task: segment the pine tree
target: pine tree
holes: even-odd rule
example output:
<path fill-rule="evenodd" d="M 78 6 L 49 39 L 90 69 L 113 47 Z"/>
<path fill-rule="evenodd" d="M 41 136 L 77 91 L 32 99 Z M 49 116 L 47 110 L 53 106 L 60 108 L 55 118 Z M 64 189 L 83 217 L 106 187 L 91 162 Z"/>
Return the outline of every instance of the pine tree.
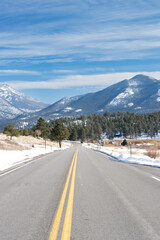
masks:
<path fill-rule="evenodd" d="M 72 130 L 70 137 L 70 140 L 75 141 L 77 140 L 78 136 L 77 131 L 75 126 Z"/>
<path fill-rule="evenodd" d="M 29 136 L 29 130 L 27 129 L 23 129 L 22 134 L 24 136 Z"/>
<path fill-rule="evenodd" d="M 35 130 L 38 136 L 43 137 L 41 138 L 45 139 L 49 138 L 50 134 L 49 124 L 42 118 L 40 117 L 38 121 L 37 122 L 36 127 L 35 125 Z"/>
<path fill-rule="evenodd" d="M 3 133 L 7 135 L 8 137 L 9 135 L 11 140 L 13 136 L 18 136 L 20 134 L 18 130 L 11 124 L 6 126 L 5 127 Z"/>
<path fill-rule="evenodd" d="M 81 127 L 80 132 L 80 136 L 81 142 L 84 142 L 86 139 L 86 135 L 84 127 Z"/>
<path fill-rule="evenodd" d="M 68 131 L 67 127 L 64 126 L 63 123 L 59 122 L 60 123 L 57 123 L 53 129 L 51 131 L 51 135 L 50 137 L 52 141 L 55 140 L 59 142 L 59 146 L 61 149 L 62 144 L 62 140 L 67 139 L 68 139 L 69 135 L 69 131 Z"/>

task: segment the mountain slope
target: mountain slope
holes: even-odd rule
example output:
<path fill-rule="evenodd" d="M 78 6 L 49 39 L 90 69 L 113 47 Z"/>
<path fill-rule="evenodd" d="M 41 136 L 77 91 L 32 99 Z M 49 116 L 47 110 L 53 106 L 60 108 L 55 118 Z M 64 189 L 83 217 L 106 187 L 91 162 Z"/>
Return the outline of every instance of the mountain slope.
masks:
<path fill-rule="evenodd" d="M 38 111 L 47 106 L 47 104 L 41 103 L 41 102 L 34 99 L 12 88 L 6 84 L 0 84 L 0 120 L 10 119 L 14 118 L 19 115 L 23 113 L 30 112 Z"/>
<path fill-rule="evenodd" d="M 22 113 L 20 109 L 19 111 L 19 109 L 15 107 L 7 101 L 0 97 L 0 120 L 10 119 L 13 118 Z"/>
<path fill-rule="evenodd" d="M 28 114 L 23 114 L 15 119 L 13 123 L 17 123 L 18 125 L 22 127 L 27 125 L 31 126 L 36 123 L 37 120 L 40 116 L 48 120 L 59 117 L 72 116 L 76 117 L 83 114 L 87 116 L 87 115 L 95 113 L 102 113 L 106 111 L 115 112 L 121 111 L 126 112 L 126 111 L 133 112 L 151 112 L 160 110 L 160 81 L 143 75 L 138 75 L 128 80 L 124 80 L 108 87 L 100 91 L 70 98 L 64 98 L 57 102 L 37 112 Z"/>

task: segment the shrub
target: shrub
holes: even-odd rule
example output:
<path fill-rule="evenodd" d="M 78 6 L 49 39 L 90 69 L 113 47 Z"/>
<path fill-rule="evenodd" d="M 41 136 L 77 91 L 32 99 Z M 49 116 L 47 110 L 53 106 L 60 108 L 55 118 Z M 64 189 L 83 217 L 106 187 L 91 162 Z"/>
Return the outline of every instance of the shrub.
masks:
<path fill-rule="evenodd" d="M 123 146 L 129 145 L 128 144 L 126 139 L 125 138 L 121 144 Z"/>
<path fill-rule="evenodd" d="M 146 155 L 150 157 L 150 158 L 154 158 L 154 159 L 159 156 L 159 155 L 158 151 L 154 150 L 149 150 L 144 154 Z"/>

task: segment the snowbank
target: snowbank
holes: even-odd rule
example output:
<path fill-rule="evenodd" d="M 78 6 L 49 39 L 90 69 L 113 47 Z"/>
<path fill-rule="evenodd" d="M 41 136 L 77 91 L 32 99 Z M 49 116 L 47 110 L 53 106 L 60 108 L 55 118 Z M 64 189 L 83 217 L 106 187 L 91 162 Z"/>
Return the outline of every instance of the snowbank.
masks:
<path fill-rule="evenodd" d="M 69 145 L 63 146 L 61 149 L 56 147 L 47 146 L 45 150 L 45 147 L 41 145 L 34 145 L 34 148 L 33 148 L 29 150 L 21 150 L 23 151 L 17 150 L 11 150 L 13 151 L 5 150 L 0 150 L 0 171 L 6 170 L 7 169 L 20 163 L 25 162 L 31 160 L 36 156 L 49 153 L 54 151 L 57 150 L 63 150 L 69 147 Z"/>
<path fill-rule="evenodd" d="M 126 149 L 124 149 L 119 147 L 113 148 L 115 147 L 102 147 L 98 148 L 98 146 L 90 144 L 84 144 L 83 146 L 94 149 L 96 151 L 98 151 L 108 155 L 114 158 L 113 159 L 113 160 L 127 163 L 138 164 L 150 166 L 156 167 L 160 167 L 160 160 L 158 159 L 153 159 L 147 156 L 146 156 L 139 151 L 139 149 L 134 150 L 134 151 L 138 151 L 134 155 L 130 156 L 130 152 L 126 153 Z"/>

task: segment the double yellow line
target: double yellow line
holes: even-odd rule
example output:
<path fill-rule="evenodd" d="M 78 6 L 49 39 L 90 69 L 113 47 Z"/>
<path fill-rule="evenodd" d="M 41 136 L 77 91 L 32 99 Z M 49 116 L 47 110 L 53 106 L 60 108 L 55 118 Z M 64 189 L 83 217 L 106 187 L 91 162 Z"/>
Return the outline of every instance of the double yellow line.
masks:
<path fill-rule="evenodd" d="M 65 184 L 61 198 L 59 204 L 56 215 L 54 221 L 49 238 L 48 240 L 56 240 L 57 238 L 59 227 L 61 220 L 63 210 L 66 197 L 69 184 L 70 180 L 70 176 L 71 178 L 71 181 L 69 193 L 67 206 L 65 216 L 62 233 L 61 238 L 61 240 L 70 240 L 71 232 L 72 218 L 73 204 L 74 196 L 74 192 L 75 178 L 77 161 L 78 149 L 76 149 L 70 167 Z M 71 173 L 72 173 L 72 177 L 71 177 Z M 73 168 L 73 172 L 72 170 Z"/>

